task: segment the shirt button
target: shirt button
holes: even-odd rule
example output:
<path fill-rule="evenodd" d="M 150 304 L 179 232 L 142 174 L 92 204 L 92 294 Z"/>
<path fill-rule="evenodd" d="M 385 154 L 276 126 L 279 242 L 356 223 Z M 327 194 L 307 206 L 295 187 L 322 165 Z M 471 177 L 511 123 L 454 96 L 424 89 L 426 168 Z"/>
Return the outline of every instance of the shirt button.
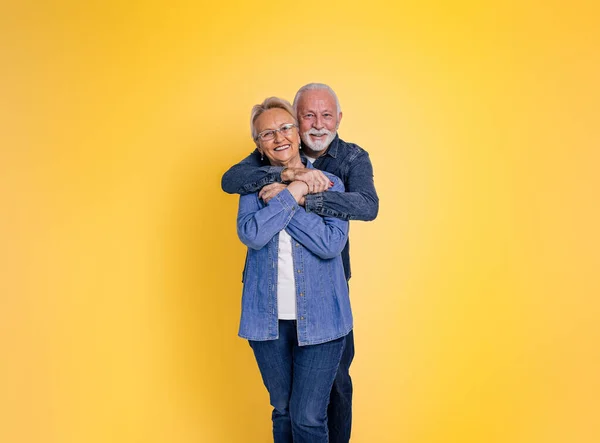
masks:
<path fill-rule="evenodd" d="M 298 243 L 296 243 L 295 246 L 298 247 L 301 245 Z"/>
<path fill-rule="evenodd" d="M 299 273 L 301 273 L 301 270 L 299 269 L 296 271 Z"/>
<path fill-rule="evenodd" d="M 302 298 L 304 295 L 304 293 L 302 292 L 299 294 Z"/>
<path fill-rule="evenodd" d="M 301 320 L 304 320 L 304 318 L 305 317 L 301 316 Z"/>

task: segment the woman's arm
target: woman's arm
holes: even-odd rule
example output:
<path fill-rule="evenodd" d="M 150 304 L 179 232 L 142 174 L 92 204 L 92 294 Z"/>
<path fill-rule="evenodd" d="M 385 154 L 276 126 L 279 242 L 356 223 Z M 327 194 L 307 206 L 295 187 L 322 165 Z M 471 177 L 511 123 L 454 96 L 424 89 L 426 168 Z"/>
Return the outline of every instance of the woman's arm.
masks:
<path fill-rule="evenodd" d="M 257 193 L 242 195 L 240 196 L 237 220 L 237 230 L 238 236 L 243 243 L 250 248 L 258 250 L 265 246 L 277 233 L 286 227 L 296 212 L 305 210 L 299 207 L 296 200 L 290 191 L 285 189 L 271 199 L 266 206 L 261 203 L 258 197 Z"/>
<path fill-rule="evenodd" d="M 341 253 L 347 241 L 349 222 L 333 217 L 323 217 L 312 213 L 308 213 L 303 208 L 296 211 L 292 219 L 288 222 L 286 230 L 295 241 L 301 244 L 314 254 L 323 259 L 328 259 L 333 258 Z M 328 192 L 344 192 L 344 187 L 340 180 L 335 177 L 333 187 Z"/>

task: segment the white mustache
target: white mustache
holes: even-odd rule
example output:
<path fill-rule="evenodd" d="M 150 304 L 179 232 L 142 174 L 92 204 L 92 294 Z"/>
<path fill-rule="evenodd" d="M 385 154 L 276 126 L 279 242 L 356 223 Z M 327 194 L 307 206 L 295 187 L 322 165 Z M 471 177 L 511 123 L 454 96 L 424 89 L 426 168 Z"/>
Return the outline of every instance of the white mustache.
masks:
<path fill-rule="evenodd" d="M 320 131 L 313 128 L 308 131 L 307 132 L 308 135 L 322 136 L 325 135 L 331 135 L 332 133 L 331 131 L 324 129 Z"/>

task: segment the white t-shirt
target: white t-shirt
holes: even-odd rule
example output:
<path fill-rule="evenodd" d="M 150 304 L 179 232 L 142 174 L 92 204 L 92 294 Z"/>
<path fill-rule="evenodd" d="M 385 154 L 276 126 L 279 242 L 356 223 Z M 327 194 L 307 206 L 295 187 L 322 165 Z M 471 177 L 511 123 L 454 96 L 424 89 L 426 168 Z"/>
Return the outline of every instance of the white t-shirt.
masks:
<path fill-rule="evenodd" d="M 296 319 L 296 295 L 294 269 L 292 251 L 292 237 L 283 229 L 279 234 L 278 268 L 277 291 L 278 318 L 284 320 L 292 320 Z"/>
<path fill-rule="evenodd" d="M 310 163 L 313 164 L 316 160 L 316 158 L 314 158 L 310 157 L 305 154 L 305 156 Z"/>

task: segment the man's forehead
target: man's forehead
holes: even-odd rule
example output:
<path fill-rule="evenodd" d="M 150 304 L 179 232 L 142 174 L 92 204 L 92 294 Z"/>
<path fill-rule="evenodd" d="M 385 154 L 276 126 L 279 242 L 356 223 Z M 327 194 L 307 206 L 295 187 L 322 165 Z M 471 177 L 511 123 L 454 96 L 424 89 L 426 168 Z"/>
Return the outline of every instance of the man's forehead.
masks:
<path fill-rule="evenodd" d="M 321 109 L 326 108 L 335 108 L 336 106 L 334 97 L 326 90 L 309 90 L 304 93 L 301 97 L 299 105 L 304 108 L 317 108 Z"/>

